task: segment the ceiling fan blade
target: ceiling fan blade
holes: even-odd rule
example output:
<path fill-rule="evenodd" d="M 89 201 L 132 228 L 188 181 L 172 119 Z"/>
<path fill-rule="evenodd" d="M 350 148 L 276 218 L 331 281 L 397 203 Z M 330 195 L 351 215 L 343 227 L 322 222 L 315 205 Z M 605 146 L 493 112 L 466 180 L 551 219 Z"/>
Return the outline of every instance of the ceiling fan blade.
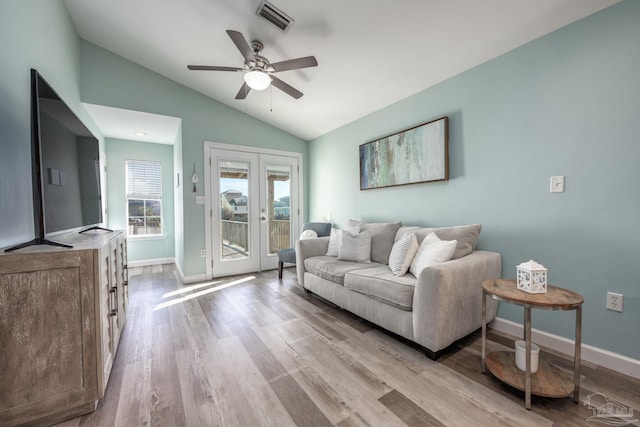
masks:
<path fill-rule="evenodd" d="M 240 71 L 244 71 L 244 68 L 232 67 L 217 66 L 195 65 L 189 65 L 187 66 L 189 70 L 198 70 L 219 71 L 233 71 L 235 72 Z"/>
<path fill-rule="evenodd" d="M 250 91 L 251 89 L 247 84 L 245 81 L 240 89 L 237 94 L 235 98 L 235 99 L 240 100 L 245 99 L 247 95 Z"/>
<path fill-rule="evenodd" d="M 318 62 L 314 56 L 306 57 L 288 60 L 270 64 L 274 68 L 274 72 L 277 72 L 291 70 L 305 68 L 317 66 Z"/>
<path fill-rule="evenodd" d="M 273 86 L 281 90 L 287 94 L 297 99 L 303 96 L 303 93 L 299 91 L 283 81 L 274 76 L 269 76 L 271 77 Z"/>
<path fill-rule="evenodd" d="M 231 30 L 227 30 L 227 33 L 230 37 L 234 43 L 245 59 L 247 61 L 254 61 L 255 57 L 251 48 L 244 36 L 240 32 Z"/>

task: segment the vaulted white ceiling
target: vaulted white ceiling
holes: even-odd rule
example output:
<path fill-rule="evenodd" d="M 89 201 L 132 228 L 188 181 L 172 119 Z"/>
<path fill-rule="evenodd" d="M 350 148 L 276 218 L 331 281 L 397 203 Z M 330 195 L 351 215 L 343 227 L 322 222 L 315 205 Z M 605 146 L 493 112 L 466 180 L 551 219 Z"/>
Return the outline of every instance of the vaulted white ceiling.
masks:
<path fill-rule="evenodd" d="M 324 0 L 319 1 L 273 0 L 273 4 L 293 18 L 295 22 L 285 33 L 255 14 L 261 0 L 64 0 L 72 20 L 82 38 L 234 108 L 307 140 L 312 139 L 427 88 L 555 30 L 618 2 L 613 0 Z M 265 46 L 262 54 L 272 62 L 313 55 L 318 59 L 318 67 L 282 72 L 276 75 L 305 94 L 298 101 L 275 88 L 250 92 L 245 102 L 234 99 L 243 81 L 242 73 L 211 71 L 188 71 L 187 64 L 241 67 L 245 61 L 227 34 L 227 28 L 242 32 L 248 41 L 259 39 Z"/>

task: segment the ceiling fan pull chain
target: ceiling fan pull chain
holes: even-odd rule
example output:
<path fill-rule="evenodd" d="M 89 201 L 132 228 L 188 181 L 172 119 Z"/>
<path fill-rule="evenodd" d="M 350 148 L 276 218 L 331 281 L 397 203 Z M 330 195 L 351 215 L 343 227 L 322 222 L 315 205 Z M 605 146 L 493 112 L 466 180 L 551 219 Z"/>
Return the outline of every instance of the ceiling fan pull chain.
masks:
<path fill-rule="evenodd" d="M 273 112 L 273 87 L 274 86 L 270 85 L 270 112 Z"/>

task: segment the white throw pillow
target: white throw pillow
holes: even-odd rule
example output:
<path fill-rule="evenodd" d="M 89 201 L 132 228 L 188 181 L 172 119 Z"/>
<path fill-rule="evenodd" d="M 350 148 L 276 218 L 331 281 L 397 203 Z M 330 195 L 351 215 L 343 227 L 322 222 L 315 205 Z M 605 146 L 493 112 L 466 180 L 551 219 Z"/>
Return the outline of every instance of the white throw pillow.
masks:
<path fill-rule="evenodd" d="M 388 265 L 392 272 L 396 276 L 402 276 L 408 271 L 411 264 L 419 247 L 415 233 L 411 233 L 404 236 L 393 245 L 389 258 Z"/>
<path fill-rule="evenodd" d="M 414 276 L 418 277 L 420 273 L 424 268 L 437 264 L 449 261 L 455 251 L 457 244 L 457 240 L 447 241 L 440 240 L 436 234 L 432 232 L 424 238 L 410 266 L 410 271 Z"/>
<path fill-rule="evenodd" d="M 372 234 L 367 231 L 354 235 L 349 232 L 342 232 L 340 238 L 339 253 L 337 259 L 343 261 L 348 261 L 366 263 L 370 263 L 371 243 Z"/>
<path fill-rule="evenodd" d="M 312 230 L 306 230 L 302 232 L 299 239 L 301 240 L 305 239 L 309 239 L 318 238 L 318 235 L 316 231 Z"/>
<path fill-rule="evenodd" d="M 332 256 L 337 257 L 339 254 L 340 241 L 341 235 L 343 230 L 336 229 L 331 228 L 331 231 L 328 249 L 325 255 L 328 256 Z M 360 232 L 359 227 L 352 227 L 343 231 L 347 231 L 348 233 L 357 235 Z"/>

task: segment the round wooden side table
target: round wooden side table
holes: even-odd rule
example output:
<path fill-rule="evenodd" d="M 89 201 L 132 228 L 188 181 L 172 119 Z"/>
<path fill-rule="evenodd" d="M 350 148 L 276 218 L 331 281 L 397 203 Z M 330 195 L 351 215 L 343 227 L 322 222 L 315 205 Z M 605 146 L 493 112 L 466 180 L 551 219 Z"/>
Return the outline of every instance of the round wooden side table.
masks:
<path fill-rule="evenodd" d="M 481 371 L 484 375 L 486 367 L 497 378 L 510 385 L 525 392 L 525 409 L 531 409 L 531 394 L 549 397 L 566 397 L 572 394 L 574 402 L 579 403 L 581 344 L 581 325 L 583 297 L 575 292 L 547 284 L 547 293 L 537 294 L 531 294 L 517 289 L 516 280 L 497 279 L 482 281 L 483 292 L 482 307 L 482 360 Z M 531 373 L 531 308 L 549 310 L 576 310 L 574 365 L 574 373 L 573 380 L 564 372 L 540 359 L 538 371 L 534 374 Z M 486 355 L 486 301 L 487 297 L 524 307 L 524 339 L 526 343 L 526 368 L 524 372 L 517 368 L 513 351 L 494 352 Z"/>

